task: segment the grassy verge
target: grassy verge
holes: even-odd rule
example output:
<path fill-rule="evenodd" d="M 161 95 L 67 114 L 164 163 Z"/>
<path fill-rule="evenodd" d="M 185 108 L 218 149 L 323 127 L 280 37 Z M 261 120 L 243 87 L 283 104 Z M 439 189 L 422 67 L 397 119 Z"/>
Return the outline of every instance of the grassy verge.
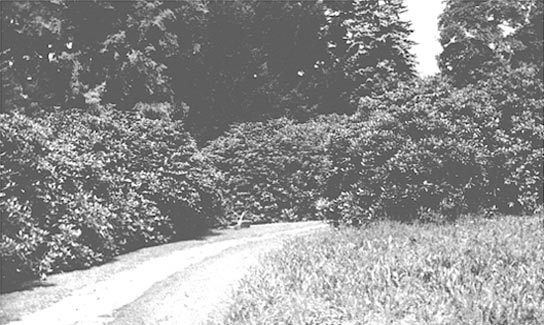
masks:
<path fill-rule="evenodd" d="M 291 241 L 280 251 L 267 256 L 258 268 L 243 280 L 222 323 L 227 324 L 540 324 L 544 319 L 544 226 L 542 217 L 503 217 L 493 220 L 465 220 L 453 225 L 411 225 L 383 222 L 362 230 L 346 229 Z"/>

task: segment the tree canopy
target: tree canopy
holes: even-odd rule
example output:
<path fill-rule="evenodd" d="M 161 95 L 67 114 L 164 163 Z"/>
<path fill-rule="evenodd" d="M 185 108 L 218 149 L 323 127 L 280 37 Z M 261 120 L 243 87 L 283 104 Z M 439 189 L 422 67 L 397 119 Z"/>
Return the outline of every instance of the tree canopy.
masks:
<path fill-rule="evenodd" d="M 82 106 L 93 100 L 105 104 L 114 104 L 119 109 L 132 109 L 137 102 L 170 102 L 174 108 L 187 108 L 186 122 L 205 137 L 219 132 L 232 122 L 247 120 L 258 120 L 286 115 L 299 119 L 306 119 L 320 113 L 354 111 L 359 97 L 379 94 L 391 89 L 397 82 L 414 77 L 414 62 L 408 37 L 411 31 L 408 23 L 398 18 L 404 7 L 401 0 L 280 1 L 235 0 L 123 1 L 89 1 L 51 0 L 2 2 L 2 41 L 1 54 L 3 82 L 3 111 L 34 106 Z"/>
<path fill-rule="evenodd" d="M 542 70 L 543 60 L 543 2 L 539 0 L 489 0 L 481 1 L 447 0 L 445 9 L 440 18 L 439 24 L 440 32 L 440 41 L 443 47 L 443 51 L 440 55 L 439 62 L 442 73 L 452 77 L 458 85 L 462 85 L 474 82 L 481 79 L 500 66 L 508 65 L 514 67 L 529 63 L 534 64 Z"/>

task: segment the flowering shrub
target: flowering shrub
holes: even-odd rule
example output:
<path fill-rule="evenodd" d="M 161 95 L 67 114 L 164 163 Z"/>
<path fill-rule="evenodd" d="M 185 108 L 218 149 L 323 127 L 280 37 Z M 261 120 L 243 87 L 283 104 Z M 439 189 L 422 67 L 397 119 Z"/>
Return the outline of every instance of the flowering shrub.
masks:
<path fill-rule="evenodd" d="M 282 118 L 264 123 L 244 123 L 234 126 L 223 136 L 210 143 L 204 151 L 224 174 L 223 195 L 226 210 L 232 219 L 246 211 L 246 218 L 254 222 L 292 221 L 304 219 L 316 218 L 316 201 L 323 196 L 324 186 L 329 176 L 331 165 L 326 152 L 326 147 L 331 135 L 335 133 L 337 122 L 324 120 L 298 124 L 286 118 Z"/>
<path fill-rule="evenodd" d="M 222 207 L 216 183 L 219 175 L 208 160 L 200 154 L 194 141 L 179 122 L 141 118 L 135 114 L 112 111 L 99 116 L 76 110 L 42 115 L 33 119 L 18 114 L 0 115 L 2 154 L 0 204 L 2 218 L 2 238 L 0 245 L 2 260 L 2 283 L 12 284 L 29 277 L 55 271 L 85 267 L 102 262 L 122 252 L 180 237 L 190 236 L 221 219 Z"/>
<path fill-rule="evenodd" d="M 368 120 L 357 122 L 333 139 L 329 150 L 334 168 L 328 182 L 330 203 L 325 211 L 328 219 L 354 224 L 381 217 L 404 219 L 429 219 L 439 215 L 454 219 L 462 213 L 483 210 L 510 213 L 534 212 L 542 202 L 543 143 L 544 139 L 542 85 L 534 75 L 536 70 L 525 67 L 512 71 L 497 72 L 495 77 L 461 89 L 455 89 L 440 79 L 430 79 L 415 89 L 400 89 L 379 101 L 363 101 L 372 105 L 364 108 L 365 112 L 371 112 Z"/>

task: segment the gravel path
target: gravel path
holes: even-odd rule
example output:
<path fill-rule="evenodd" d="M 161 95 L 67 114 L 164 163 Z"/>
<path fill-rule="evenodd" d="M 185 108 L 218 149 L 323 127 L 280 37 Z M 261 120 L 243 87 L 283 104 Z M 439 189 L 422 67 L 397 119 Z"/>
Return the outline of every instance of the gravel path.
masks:
<path fill-rule="evenodd" d="M 2 324 L 182 324 L 204 324 L 212 318 L 220 318 L 222 308 L 227 306 L 229 296 L 236 284 L 258 260 L 260 255 L 280 247 L 285 239 L 327 229 L 326 225 L 316 222 L 289 224 L 261 225 L 237 231 L 231 230 L 222 231 L 206 240 L 183 242 L 153 247 L 119 257 L 117 261 L 100 267 L 53 276 L 48 280 L 49 284 L 32 290 L 2 295 L 0 320 Z"/>

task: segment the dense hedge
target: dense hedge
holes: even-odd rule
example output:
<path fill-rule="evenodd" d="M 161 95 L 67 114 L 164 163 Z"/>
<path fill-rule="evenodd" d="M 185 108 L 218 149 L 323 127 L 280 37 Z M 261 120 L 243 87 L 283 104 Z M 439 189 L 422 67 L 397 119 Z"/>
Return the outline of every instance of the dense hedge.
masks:
<path fill-rule="evenodd" d="M 2 239 L 0 243 L 2 283 L 7 284 L 48 272 L 84 267 L 99 263 L 128 250 L 189 235 L 212 224 L 227 224 L 243 214 L 252 223 L 324 218 L 336 223 L 359 224 L 382 217 L 407 220 L 454 219 L 462 213 L 477 212 L 530 213 L 543 206 L 544 87 L 534 67 L 524 66 L 516 69 L 505 68 L 477 84 L 458 89 L 438 77 L 400 88 L 379 98 L 361 100 L 359 113 L 350 117 L 333 115 L 302 123 L 283 118 L 269 121 L 237 124 L 201 151 L 180 123 L 169 120 L 171 107 L 138 105 L 133 112 L 107 111 L 95 115 L 79 110 L 45 113 L 31 118 L 14 113 L 0 115 L 0 204 Z"/>
<path fill-rule="evenodd" d="M 102 262 L 122 252 L 192 234 L 219 220 L 222 213 L 221 202 L 216 183 L 219 175 L 208 160 L 200 154 L 194 141 L 179 122 L 142 118 L 134 114 L 115 111 L 96 116 L 80 111 L 72 110 L 46 114 L 32 119 L 18 114 L 0 114 L 1 175 L 0 210 L 2 217 L 2 240 L 0 246 L 2 261 L 2 284 L 13 284 L 29 277 L 59 270 L 66 270 L 83 267 Z"/>
<path fill-rule="evenodd" d="M 216 163 L 217 168 L 224 173 L 223 196 L 227 214 L 234 218 L 245 212 L 245 219 L 256 222 L 292 221 L 316 218 L 316 203 L 322 195 L 331 170 L 331 163 L 325 151 L 330 138 L 336 131 L 336 126 L 342 118 L 338 117 L 298 124 L 286 118 L 282 118 L 266 122 L 244 123 L 233 126 L 226 134 L 210 143 L 203 151 Z"/>
<path fill-rule="evenodd" d="M 328 219 L 354 224 L 380 217 L 404 219 L 431 219 L 439 216 L 453 218 L 462 213 L 478 211 L 517 213 L 532 212 L 542 205 L 543 140 L 544 140 L 542 83 L 534 76 L 537 70 L 530 67 L 524 67 L 514 70 L 506 69 L 477 85 L 459 89 L 452 88 L 446 81 L 436 78 L 428 80 L 417 87 L 401 88 L 380 100 L 364 101 L 364 112 L 372 112 L 367 120 L 359 121 L 331 141 L 330 154 L 334 171 L 328 182 L 329 196 L 323 211 Z"/>
<path fill-rule="evenodd" d="M 350 117 L 330 116 L 299 124 L 284 118 L 263 123 L 247 123 L 236 125 L 222 137 L 212 142 L 204 151 L 224 174 L 223 193 L 226 208 L 231 218 L 247 212 L 246 218 L 254 222 L 284 221 L 319 218 L 351 224 L 359 224 L 378 218 L 388 218 L 408 220 L 454 219 L 461 214 L 475 212 L 530 213 L 542 206 L 543 154 L 544 127 L 543 122 L 543 84 L 536 76 L 539 70 L 529 65 L 515 69 L 505 68 L 477 84 L 458 89 L 445 79 L 436 77 L 402 87 L 380 98 L 361 100 L 359 113 Z"/>

